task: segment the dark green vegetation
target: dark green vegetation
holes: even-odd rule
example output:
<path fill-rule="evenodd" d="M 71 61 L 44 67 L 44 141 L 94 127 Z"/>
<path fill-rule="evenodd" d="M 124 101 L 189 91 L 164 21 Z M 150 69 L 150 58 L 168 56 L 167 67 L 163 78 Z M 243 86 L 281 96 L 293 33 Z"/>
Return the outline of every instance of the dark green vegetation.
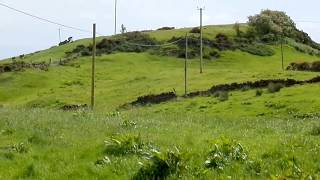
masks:
<path fill-rule="evenodd" d="M 307 71 L 320 72 L 320 61 L 316 61 L 312 62 L 296 62 L 290 63 L 290 64 L 287 68 L 287 70 L 304 71 Z"/>
<path fill-rule="evenodd" d="M 113 37 L 99 37 L 98 46 L 96 89 L 96 108 L 93 113 L 85 109 L 90 100 L 91 39 L 84 39 L 46 50 L 4 61 L 0 64 L 17 63 L 23 62 L 28 64 L 45 62 L 48 66 L 48 72 L 34 67 L 26 67 L 0 73 L 0 179 L 158 179 L 275 179 L 279 178 L 306 179 L 317 179 L 320 175 L 320 113 L 319 83 L 300 83 L 318 76 L 317 72 L 305 71 L 282 71 L 281 64 L 280 41 L 278 31 L 257 31 L 260 26 L 243 24 L 216 26 L 208 26 L 204 29 L 206 61 L 204 74 L 199 74 L 199 44 L 197 32 L 190 34 L 190 59 L 188 63 L 188 92 L 213 92 L 202 96 L 184 99 L 184 67 L 183 56 L 184 40 L 180 40 L 191 28 L 182 29 L 164 28 L 158 31 L 130 33 Z M 285 67 L 298 60 L 310 64 L 318 60 L 316 43 L 309 41 L 301 41 L 288 33 L 284 38 Z M 164 92 L 176 92 L 162 94 L 171 101 L 154 105 L 148 104 L 148 100 L 156 97 L 150 94 L 160 94 Z M 139 47 L 131 44 L 164 44 L 176 41 L 177 44 L 160 47 Z M 220 84 L 232 84 L 241 87 L 230 90 L 218 90 Z M 254 86 L 247 81 L 262 83 L 263 79 L 282 79 L 284 81 L 264 82 L 263 86 Z M 121 107 L 125 104 L 136 101 L 139 96 L 143 106 Z M 84 108 L 78 111 L 71 111 L 79 108 Z M 280 24 L 270 19 L 271 23 Z"/>

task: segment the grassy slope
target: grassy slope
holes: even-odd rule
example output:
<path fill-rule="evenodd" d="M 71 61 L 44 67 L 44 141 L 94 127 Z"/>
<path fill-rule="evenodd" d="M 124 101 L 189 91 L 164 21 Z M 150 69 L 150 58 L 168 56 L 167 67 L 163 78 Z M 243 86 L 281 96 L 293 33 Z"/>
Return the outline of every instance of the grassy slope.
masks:
<path fill-rule="evenodd" d="M 169 57 L 160 57 L 147 54 L 122 53 L 98 57 L 97 62 L 97 105 L 99 109 L 103 109 L 112 110 L 125 103 L 134 100 L 136 97 L 150 93 L 158 93 L 175 89 L 179 94 L 183 94 L 183 60 Z M 50 105 L 54 102 L 77 104 L 89 102 L 90 88 L 90 58 L 82 58 L 78 60 L 81 68 L 69 67 L 51 67 L 48 72 L 42 72 L 31 70 L 24 72 L 7 73 L 0 76 L 0 103 L 6 106 L 29 104 L 39 104 L 45 106 Z M 276 56 L 270 57 L 259 57 L 250 55 L 239 51 L 233 52 L 224 52 L 223 57 L 216 61 L 205 61 L 205 72 L 202 76 L 198 72 L 199 65 L 198 60 L 192 60 L 189 64 L 189 91 L 209 89 L 213 84 L 236 82 L 241 82 L 249 80 L 267 79 L 274 78 L 288 78 L 305 79 L 313 77 L 317 73 L 299 72 L 283 72 L 281 68 L 279 52 Z M 298 59 L 310 61 L 318 58 L 299 53 L 288 47 L 285 49 L 286 55 L 286 65 Z M 274 48 L 279 51 L 278 47 Z"/>
<path fill-rule="evenodd" d="M 0 103 L 7 108 L 0 109 L 0 179 L 23 177 L 42 177 L 47 179 L 103 177 L 111 179 L 118 178 L 129 179 L 139 168 L 138 162 L 143 160 L 137 156 L 111 157 L 112 164 L 103 168 L 97 168 L 93 163 L 98 159 L 103 157 L 103 142 L 107 137 L 118 134 L 140 134 L 144 141 L 152 142 L 163 150 L 172 149 L 177 146 L 183 151 L 190 154 L 191 158 L 187 163 L 189 170 L 182 175 L 186 178 L 194 178 L 200 173 L 207 154 L 212 146 L 209 142 L 222 136 L 233 139 L 245 146 L 251 159 L 262 159 L 262 171 L 261 176 L 270 178 L 274 175 L 290 176 L 293 171 L 291 165 L 285 165 L 288 159 L 295 157 L 304 176 L 311 174 L 316 175 L 320 173 L 319 163 L 320 159 L 319 136 L 311 136 L 312 129 L 320 125 L 316 113 L 320 104 L 318 96 L 319 85 L 297 86 L 285 89 L 279 93 L 271 94 L 265 91 L 261 97 L 255 97 L 255 91 L 233 92 L 228 101 L 220 102 L 212 97 L 181 100 L 143 108 L 134 109 L 122 112 L 119 117 L 112 117 L 105 112 L 114 111 L 120 105 L 133 100 L 138 96 L 150 93 L 157 93 L 176 89 L 179 94 L 183 94 L 183 60 L 174 58 L 153 56 L 148 54 L 118 53 L 106 56 L 102 56 L 97 59 L 97 110 L 96 114 L 84 113 L 61 113 L 54 111 L 12 109 L 16 105 L 30 106 L 36 104 L 47 107 L 56 107 L 63 103 L 89 103 L 90 86 L 90 58 L 81 58 L 77 60 L 81 68 L 53 66 L 48 72 L 30 70 L 24 72 L 0 74 Z M 316 76 L 318 73 L 300 72 L 285 72 L 281 70 L 279 47 L 272 47 L 278 52 L 272 57 L 263 57 L 253 56 L 239 51 L 225 52 L 218 61 L 205 61 L 205 73 L 201 76 L 198 71 L 199 64 L 197 59 L 189 61 L 189 90 L 205 90 L 215 84 L 274 78 L 285 78 L 306 79 Z M 29 56 L 26 60 L 40 61 L 51 57 L 57 59 L 63 56 L 63 51 L 68 51 L 78 43 L 90 44 L 90 39 L 68 45 L 43 51 L 33 56 Z M 235 179 L 242 177 L 259 178 L 242 164 L 237 164 L 229 167 L 219 174 L 223 179 L 230 175 Z M 298 60 L 313 61 L 319 58 L 300 53 L 289 47 L 285 47 L 285 64 Z M 24 142 L 30 151 L 25 154 L 14 153 L 11 155 L 1 147 Z M 151 32 L 152 36 L 162 40 L 169 39 L 172 35 L 185 34 L 185 30 Z M 232 35 L 233 31 L 230 26 L 207 27 L 206 36 L 213 35 L 221 31 Z M 128 127 L 120 125 L 126 120 L 137 122 L 137 127 Z M 217 176 L 218 171 L 209 171 L 203 178 Z M 314 118 L 308 117 L 304 119 L 292 117 L 297 116 L 305 116 L 306 113 L 314 114 Z"/>

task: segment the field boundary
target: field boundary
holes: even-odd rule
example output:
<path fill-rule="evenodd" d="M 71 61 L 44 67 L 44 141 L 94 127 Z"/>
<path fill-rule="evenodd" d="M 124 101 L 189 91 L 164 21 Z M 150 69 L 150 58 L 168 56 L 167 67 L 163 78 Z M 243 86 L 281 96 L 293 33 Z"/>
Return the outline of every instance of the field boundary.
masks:
<path fill-rule="evenodd" d="M 214 95 L 215 93 L 222 92 L 227 92 L 241 90 L 249 90 L 267 88 L 271 83 L 284 85 L 282 86 L 286 87 L 290 87 L 296 85 L 302 85 L 309 84 L 320 83 L 320 76 L 315 77 L 308 80 L 283 79 L 271 79 L 267 80 L 249 81 L 241 83 L 234 83 L 217 85 L 207 90 L 203 91 L 197 91 L 187 94 L 187 96 L 180 96 L 180 98 L 185 98 L 204 97 Z M 178 97 L 175 92 L 165 92 L 167 93 L 163 93 L 154 95 L 147 95 L 138 97 L 137 100 L 126 104 L 122 106 L 124 107 L 130 105 L 135 106 L 139 106 L 137 105 L 144 106 L 150 104 L 158 104 L 163 102 L 167 102 L 175 99 L 178 98 Z"/>

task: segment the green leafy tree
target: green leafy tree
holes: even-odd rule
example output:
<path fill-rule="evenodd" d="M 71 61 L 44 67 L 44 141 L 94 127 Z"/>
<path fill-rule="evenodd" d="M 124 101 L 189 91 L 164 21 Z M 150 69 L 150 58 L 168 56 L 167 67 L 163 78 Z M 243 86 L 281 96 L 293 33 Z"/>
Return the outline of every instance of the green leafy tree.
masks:
<path fill-rule="evenodd" d="M 283 37 L 287 37 L 293 39 L 297 42 L 305 44 L 310 46 L 316 49 L 320 49 L 320 45 L 312 40 L 308 34 L 304 32 L 297 29 L 296 25 L 292 19 L 284 12 L 280 11 L 266 10 L 262 10 L 261 13 L 250 17 L 248 22 L 249 26 L 246 36 L 252 38 L 257 38 L 265 42 L 276 41 Z"/>
<path fill-rule="evenodd" d="M 249 26 L 253 27 L 255 31 L 256 34 L 261 36 L 264 35 L 270 34 L 279 35 L 283 35 L 288 37 L 292 37 L 295 33 L 297 30 L 296 26 L 293 20 L 285 13 L 280 11 L 264 10 L 261 13 L 254 16 L 250 16 L 249 19 Z"/>

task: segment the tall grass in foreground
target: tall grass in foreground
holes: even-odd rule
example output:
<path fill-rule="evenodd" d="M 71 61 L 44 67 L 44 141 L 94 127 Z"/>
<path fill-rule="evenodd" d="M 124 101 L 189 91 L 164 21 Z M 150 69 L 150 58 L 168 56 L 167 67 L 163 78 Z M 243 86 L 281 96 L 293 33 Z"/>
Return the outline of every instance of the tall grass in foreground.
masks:
<path fill-rule="evenodd" d="M 195 115 L 187 112 L 162 112 L 156 113 L 145 110 L 135 110 L 119 113 L 103 113 L 75 112 L 71 113 L 42 110 L 20 110 L 0 109 L 0 179 L 21 178 L 69 179 L 86 178 L 123 179 L 149 179 L 153 177 L 173 179 L 181 178 L 188 179 L 210 179 L 214 177 L 239 179 L 240 178 L 252 179 L 277 178 L 285 177 L 290 178 L 319 178 L 320 171 L 319 167 L 320 157 L 319 138 L 317 131 L 318 118 L 309 118 L 305 119 L 281 117 L 221 118 L 215 115 L 199 113 Z M 174 149 L 180 149 L 176 153 Z"/>

